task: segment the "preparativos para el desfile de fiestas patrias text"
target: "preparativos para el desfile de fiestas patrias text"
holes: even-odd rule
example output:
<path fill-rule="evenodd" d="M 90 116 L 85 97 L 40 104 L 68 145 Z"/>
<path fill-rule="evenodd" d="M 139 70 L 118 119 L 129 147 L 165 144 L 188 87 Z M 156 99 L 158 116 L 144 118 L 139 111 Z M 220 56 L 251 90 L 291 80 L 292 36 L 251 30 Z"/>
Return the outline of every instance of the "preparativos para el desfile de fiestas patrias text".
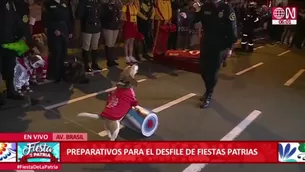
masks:
<path fill-rule="evenodd" d="M 155 156 L 153 155 L 162 156 L 183 156 L 187 155 L 192 156 L 254 156 L 259 154 L 257 153 L 259 153 L 257 149 L 248 149 L 238 148 L 232 149 L 234 148 L 220 149 L 215 148 L 197 149 L 165 149 L 159 148 L 161 149 L 141 149 L 137 148 L 131 149 L 118 148 L 108 149 L 92 149 L 75 148 L 71 149 L 67 149 L 66 152 L 67 155 L 73 155 L 77 156 L 82 155 L 86 156 L 95 155 L 127 155 L 131 156 L 135 155 L 140 156 Z"/>

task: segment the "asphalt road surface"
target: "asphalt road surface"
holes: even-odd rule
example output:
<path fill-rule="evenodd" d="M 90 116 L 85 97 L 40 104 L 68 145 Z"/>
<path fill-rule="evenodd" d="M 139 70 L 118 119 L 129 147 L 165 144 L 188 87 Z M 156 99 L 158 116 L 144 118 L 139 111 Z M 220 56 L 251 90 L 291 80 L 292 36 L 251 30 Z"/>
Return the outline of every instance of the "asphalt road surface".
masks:
<path fill-rule="evenodd" d="M 305 50 L 289 50 L 285 46 L 268 44 L 265 40 L 258 40 L 256 44 L 255 52 L 249 55 L 236 53 L 231 57 L 226 68 L 222 69 L 211 107 L 205 110 L 199 109 L 199 97 L 204 91 L 202 80 L 198 74 L 174 70 L 148 62 L 140 63 L 140 72 L 137 78 L 142 81 L 136 91 L 141 105 L 150 109 L 154 109 L 172 102 L 173 106 L 168 107 L 158 113 L 160 125 L 155 135 L 149 138 L 143 138 L 126 128 L 121 131 L 119 140 L 221 140 L 225 135 L 227 140 L 304 140 L 305 102 Z M 33 107 L 24 108 L 12 106 L 21 102 L 10 102 L 6 110 L 1 111 L 0 131 L 5 132 L 87 132 L 90 140 L 108 140 L 103 133 L 103 124 L 97 120 L 75 117 L 79 112 L 100 112 L 105 103 L 107 94 L 103 91 L 112 87 L 117 80 L 121 70 L 126 66 L 122 59 L 120 67 L 103 71 L 91 77 L 91 85 L 72 85 L 64 83 L 59 84 L 47 83 L 35 88 L 35 95 L 44 95 L 43 104 Z M 258 164 L 252 165 L 242 164 L 232 165 L 216 164 L 202 165 L 198 168 L 190 164 L 138 164 L 128 165 L 120 164 L 110 165 L 106 164 L 84 165 L 63 165 L 62 171 L 67 172 L 179 172 L 249 172 L 268 171 L 285 172 L 289 171 L 296 172 L 305 172 L 305 165 L 276 165 Z M 241 121 L 246 121 L 249 125 L 240 134 L 232 131 Z M 259 115 L 253 116 L 255 110 L 261 111 Z"/>

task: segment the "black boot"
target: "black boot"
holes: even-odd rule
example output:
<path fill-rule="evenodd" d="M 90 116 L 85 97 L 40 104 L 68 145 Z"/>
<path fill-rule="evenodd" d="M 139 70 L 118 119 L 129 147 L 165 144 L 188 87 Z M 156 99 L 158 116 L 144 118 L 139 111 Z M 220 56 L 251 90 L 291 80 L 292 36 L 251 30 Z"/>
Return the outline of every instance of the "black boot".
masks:
<path fill-rule="evenodd" d="M 87 51 L 83 50 L 82 55 L 84 66 L 86 72 L 92 72 L 92 70 L 89 65 L 89 51 Z"/>
<path fill-rule="evenodd" d="M 142 60 L 140 56 L 139 47 L 139 42 L 137 41 L 135 41 L 134 46 L 134 55 L 136 56 L 134 56 L 137 61 L 141 61 Z"/>
<path fill-rule="evenodd" d="M 106 56 L 107 61 L 109 61 L 109 48 L 110 47 L 106 46 L 104 48 L 105 54 L 105 58 Z"/>
<path fill-rule="evenodd" d="M 247 45 L 243 44 L 241 46 L 241 51 L 246 51 L 246 46 Z"/>
<path fill-rule="evenodd" d="M 225 58 L 222 63 L 222 67 L 225 68 L 227 65 L 227 60 Z"/>
<path fill-rule="evenodd" d="M 248 48 L 248 52 L 250 52 L 250 53 L 254 51 L 254 50 L 253 46 L 249 46 Z"/>
<path fill-rule="evenodd" d="M 6 90 L 2 90 L 4 91 L 0 92 L 0 106 L 4 105 L 6 102 L 7 94 Z"/>
<path fill-rule="evenodd" d="M 120 65 L 115 61 L 114 53 L 113 55 L 114 47 L 105 47 L 105 51 L 107 49 L 106 53 L 107 52 L 106 56 L 107 58 L 107 66 L 110 67 L 116 66 Z"/>
<path fill-rule="evenodd" d="M 152 60 L 153 59 L 148 53 L 148 48 L 146 43 L 145 42 L 144 40 L 143 43 L 143 58 L 145 58 L 147 60 Z"/>
<path fill-rule="evenodd" d="M 205 92 L 204 95 L 201 96 L 199 100 L 202 102 L 203 101 L 204 101 L 207 95 L 207 92 Z"/>
<path fill-rule="evenodd" d="M 97 57 L 98 59 L 99 54 L 98 50 L 92 50 L 91 55 L 92 62 L 91 67 L 92 69 L 97 71 L 100 70 L 101 70 L 101 69 L 98 64 L 97 61 Z"/>
<path fill-rule="evenodd" d="M 0 75 L 0 106 L 4 105 L 6 101 L 7 96 L 7 92 L 5 84 L 5 81 L 2 80 L 1 73 Z"/>
<path fill-rule="evenodd" d="M 200 108 L 208 108 L 210 104 L 212 95 L 212 93 L 205 93 L 203 97 L 201 99 L 202 103 L 200 104 Z"/>

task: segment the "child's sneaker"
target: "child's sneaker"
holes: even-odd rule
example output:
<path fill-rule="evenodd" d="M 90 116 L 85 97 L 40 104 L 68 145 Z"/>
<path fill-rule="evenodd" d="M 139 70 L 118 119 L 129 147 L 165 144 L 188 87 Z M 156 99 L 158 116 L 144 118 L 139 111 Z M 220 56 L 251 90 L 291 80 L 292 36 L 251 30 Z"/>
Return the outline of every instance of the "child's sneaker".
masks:
<path fill-rule="evenodd" d="M 132 65 L 132 64 L 129 57 L 127 55 L 125 58 L 127 66 L 128 65 Z"/>
<path fill-rule="evenodd" d="M 130 56 L 129 59 L 130 62 L 133 63 L 138 63 L 138 59 L 137 61 L 133 56 Z"/>

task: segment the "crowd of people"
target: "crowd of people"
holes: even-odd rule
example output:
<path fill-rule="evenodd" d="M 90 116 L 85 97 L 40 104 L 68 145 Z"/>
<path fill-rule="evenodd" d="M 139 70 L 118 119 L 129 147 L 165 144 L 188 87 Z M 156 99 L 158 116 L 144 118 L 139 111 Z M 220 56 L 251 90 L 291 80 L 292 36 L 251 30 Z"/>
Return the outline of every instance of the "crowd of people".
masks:
<path fill-rule="evenodd" d="M 68 50 L 70 43 L 75 41 L 75 38 L 80 38 L 81 42 L 82 56 L 85 71 L 90 72 L 101 69 L 97 62 L 98 57 L 101 55 L 98 49 L 101 37 L 103 36 L 105 47 L 105 55 L 108 67 L 117 66 L 116 58 L 114 55 L 114 47 L 118 38 L 119 32 L 122 31 L 122 37 L 124 41 L 124 47 L 127 64 L 134 64 L 141 60 L 139 55 L 140 45 L 141 43 L 143 57 L 150 60 L 152 59 L 150 53 L 154 47 L 154 38 L 158 37 L 159 30 L 166 32 L 174 25 L 172 3 L 171 1 L 133 0 L 124 3 L 119 0 L 81 0 L 78 2 L 71 0 L 3 0 L 0 5 L 1 9 L 2 23 L 1 27 L 0 42 L 1 45 L 8 44 L 20 43 L 20 39 L 25 41 L 30 50 L 22 55 L 17 55 L 12 47 L 8 49 L 1 46 L 0 68 L 1 70 L 1 85 L 5 85 L 6 93 L 8 98 L 17 99 L 24 99 L 21 93 L 15 89 L 14 80 L 16 62 L 21 63 L 16 58 L 23 58 L 35 54 L 44 54 L 43 58 L 48 66 L 47 74 L 47 78 L 56 82 L 60 82 L 64 79 L 65 71 L 65 63 L 68 57 Z M 45 36 L 43 41 L 37 40 L 35 35 L 43 33 Z M 80 25 L 80 33 L 77 32 L 77 25 Z M 161 42 L 168 42 L 166 38 Z M 29 66 L 22 65 L 25 69 Z M 170 42 L 177 42 L 175 39 Z M 44 49 L 40 45 L 45 45 Z M 33 72 L 30 68 L 28 72 Z M 21 60 L 23 64 L 26 61 Z M 2 88 L 1 93 L 4 92 Z"/>
<path fill-rule="evenodd" d="M 32 54 L 46 54 L 42 57 L 48 65 L 47 78 L 56 82 L 62 81 L 65 76 L 65 63 L 68 57 L 68 50 L 70 43 L 79 38 L 81 43 L 83 68 L 86 72 L 90 72 L 102 69 L 98 64 L 98 59 L 101 55 L 99 51 L 100 37 L 103 40 L 105 56 L 108 67 L 117 66 L 117 57 L 114 56 L 115 46 L 118 40 L 120 34 L 124 42 L 125 62 L 130 65 L 137 63 L 141 60 L 140 54 L 145 58 L 151 60 L 152 58 L 149 52 L 153 52 L 159 54 L 163 54 L 168 49 L 187 49 L 198 48 L 202 31 L 209 27 L 204 28 L 203 20 L 196 18 L 196 7 L 193 0 L 128 0 L 125 3 L 120 0 L 81 0 L 77 1 L 71 0 L 2 0 L 0 3 L 2 20 L 2 24 L 0 28 L 0 44 L 12 43 L 24 38 L 30 49 Z M 249 51 L 253 51 L 253 28 L 268 26 L 264 28 L 270 31 L 270 37 L 277 41 L 301 48 L 303 46 L 305 34 L 304 30 L 304 11 L 300 10 L 297 26 L 271 26 L 271 20 L 270 9 L 265 6 L 259 7 L 255 4 L 247 3 L 249 4 L 235 4 L 234 8 L 237 16 L 230 16 L 230 20 L 237 19 L 237 26 L 241 27 L 242 46 L 247 45 Z M 16 65 L 16 52 L 0 47 L 0 71 L 1 69 L 0 82 L 5 79 L 5 87 L 0 85 L 0 94 L 6 90 L 8 98 L 17 99 L 23 99 L 22 94 L 18 93 L 14 84 L 14 69 Z M 41 48 L 41 42 L 33 39 L 33 35 L 42 33 L 46 34 L 47 48 L 45 49 Z M 260 26 L 257 22 L 265 24 Z M 80 31 L 76 28 L 80 25 Z M 0 99 L 5 96 L 1 94 Z M 200 1 L 198 4 L 205 3 Z"/>
<path fill-rule="evenodd" d="M 270 39 L 280 43 L 285 44 L 291 47 L 295 46 L 296 48 L 300 48 L 304 47 L 305 35 L 305 10 L 304 4 L 297 4 L 299 5 L 291 4 L 287 6 L 296 6 L 298 10 L 297 19 L 297 25 L 289 25 L 285 26 L 277 25 L 272 25 L 272 20 L 271 9 L 267 5 L 253 6 L 251 3 L 250 5 L 239 3 L 234 6 L 235 11 L 237 15 L 238 23 L 241 28 L 252 28 L 252 30 L 260 28 L 264 30 L 268 35 Z M 252 24 L 247 23 L 245 20 L 249 14 L 257 16 L 253 20 L 252 18 Z M 274 6 L 282 7 L 285 6 L 281 3 Z M 256 20 L 256 23 L 253 22 Z M 250 11 L 249 9 L 250 6 Z"/>

